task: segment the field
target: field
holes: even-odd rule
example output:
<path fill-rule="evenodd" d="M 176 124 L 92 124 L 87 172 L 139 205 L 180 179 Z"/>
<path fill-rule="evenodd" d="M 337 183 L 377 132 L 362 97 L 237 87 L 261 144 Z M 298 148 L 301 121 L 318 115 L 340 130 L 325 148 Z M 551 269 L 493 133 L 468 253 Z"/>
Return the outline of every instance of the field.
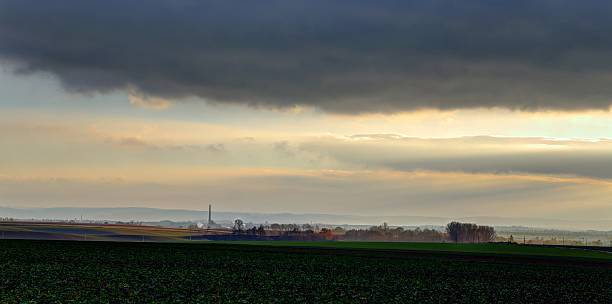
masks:
<path fill-rule="evenodd" d="M 307 242 L 275 241 L 252 241 L 250 242 L 234 242 L 238 244 L 265 246 L 317 247 L 322 248 L 355 249 L 390 250 L 415 251 L 434 251 L 456 253 L 463 253 L 471 255 L 516 255 L 538 257 L 568 257 L 610 260 L 612 263 L 612 252 L 604 252 L 611 249 L 608 247 L 597 248 L 592 250 L 587 250 L 557 247 L 547 247 L 536 245 L 496 244 L 483 243 L 477 244 L 432 243 L 390 242 Z"/>
<path fill-rule="evenodd" d="M 231 231 L 219 229 L 213 229 L 200 231 L 181 228 L 172 228 L 152 226 L 147 226 L 123 224 L 90 224 L 68 223 L 18 222 L 0 222 L 0 238 L 5 239 L 25 239 L 48 240 L 68 240 L 91 241 L 143 241 L 166 242 L 177 242 L 195 239 L 203 239 L 203 233 L 207 236 L 219 236 L 231 234 Z"/>
<path fill-rule="evenodd" d="M 426 244 L 412 244 L 412 248 L 395 248 L 409 245 L 376 243 L 368 244 L 376 249 L 357 249 L 366 243 L 332 243 L 343 248 L 324 248 L 328 243 L 309 248 L 301 244 L 277 243 L 285 246 L 262 246 L 227 243 L 161 243 L 0 240 L 0 303 L 268 303 L 561 303 L 612 303 L 612 262 L 603 258 L 578 258 L 565 256 L 509 255 L 482 252 L 475 254 L 426 249 Z M 412 250 L 415 246 L 420 246 L 421 250 Z"/>

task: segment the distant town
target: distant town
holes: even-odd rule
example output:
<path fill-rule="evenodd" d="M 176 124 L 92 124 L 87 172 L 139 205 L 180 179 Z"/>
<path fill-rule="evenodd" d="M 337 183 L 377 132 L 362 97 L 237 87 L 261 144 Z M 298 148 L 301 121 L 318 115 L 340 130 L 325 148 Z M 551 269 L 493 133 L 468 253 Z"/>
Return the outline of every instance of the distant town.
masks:
<path fill-rule="evenodd" d="M 73 219 L 24 218 L 0 217 L 1 238 L 88 240 L 111 241 L 115 240 L 128 241 L 208 241 L 228 240 L 245 241 L 268 240 L 318 241 L 322 240 L 428 242 L 455 242 L 468 243 L 501 242 L 537 245 L 589 246 L 612 247 L 612 231 L 547 229 L 516 226 L 491 226 L 453 221 L 445 225 L 391 225 L 386 222 L 374 225 L 360 224 L 317 223 L 290 223 L 262 221 L 247 221 L 240 218 L 229 219 L 225 218 L 215 220 L 211 204 L 209 206 L 206 219 L 185 221 L 99 220 L 81 216 Z"/>

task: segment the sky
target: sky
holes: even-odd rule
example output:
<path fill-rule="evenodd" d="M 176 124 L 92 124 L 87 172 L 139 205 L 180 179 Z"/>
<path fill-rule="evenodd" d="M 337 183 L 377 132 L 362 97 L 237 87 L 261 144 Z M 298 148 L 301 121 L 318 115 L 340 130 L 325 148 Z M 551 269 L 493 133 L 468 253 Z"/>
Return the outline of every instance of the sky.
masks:
<path fill-rule="evenodd" d="M 54 1 L 0 0 L 0 205 L 12 207 L 140 207 L 206 209 L 210 202 L 223 211 L 318 213 L 366 215 L 412 215 L 454 217 L 481 216 L 555 218 L 574 220 L 612 220 L 612 35 L 612 4 L 604 1 L 521 1 L 266 0 L 258 1 L 210 0 L 92 1 L 62 0 Z"/>

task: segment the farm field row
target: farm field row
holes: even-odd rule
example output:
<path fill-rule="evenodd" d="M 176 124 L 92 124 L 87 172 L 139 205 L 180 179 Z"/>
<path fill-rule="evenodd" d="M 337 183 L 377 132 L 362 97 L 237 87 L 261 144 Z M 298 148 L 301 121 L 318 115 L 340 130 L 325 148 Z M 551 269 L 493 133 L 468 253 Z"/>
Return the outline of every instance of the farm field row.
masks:
<path fill-rule="evenodd" d="M 295 247 L 309 247 L 328 248 L 353 249 L 393 250 L 447 252 L 492 255 L 515 255 L 532 256 L 555 257 L 567 257 L 612 260 L 612 253 L 594 250 L 586 250 L 573 248 L 553 247 L 546 247 L 534 245 L 507 244 L 495 243 L 461 243 L 457 244 L 453 243 L 424 243 L 402 242 L 363 242 L 343 241 L 333 242 L 329 241 L 325 242 L 305 242 L 283 241 L 242 241 L 240 242 L 229 242 L 240 244 L 262 246 Z"/>
<path fill-rule="evenodd" d="M 192 236 L 195 237 L 205 234 L 212 235 L 222 235 L 231 234 L 231 230 L 225 230 L 213 229 L 205 231 L 192 230 L 183 228 L 172 228 L 140 225 L 116 224 L 91 224 L 57 223 L 17 222 L 2 222 L 0 225 L 0 238 L 13 239 L 72 240 L 103 241 L 141 241 L 143 240 L 154 241 L 177 242 L 189 240 Z"/>

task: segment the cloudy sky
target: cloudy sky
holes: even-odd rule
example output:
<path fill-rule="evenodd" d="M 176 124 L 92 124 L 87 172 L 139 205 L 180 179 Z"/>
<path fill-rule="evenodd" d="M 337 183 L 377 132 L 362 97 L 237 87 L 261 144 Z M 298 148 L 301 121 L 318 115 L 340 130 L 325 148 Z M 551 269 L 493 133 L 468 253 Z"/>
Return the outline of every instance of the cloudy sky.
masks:
<path fill-rule="evenodd" d="M 0 0 L 0 205 L 15 207 L 75 206 L 80 207 L 134 206 L 204 209 L 212 201 L 218 210 L 256 212 L 309 212 L 366 215 L 392 215 L 541 217 L 581 220 L 612 220 L 612 18 L 612 4 L 606 1 L 522 0 L 511 1 L 277 0 L 245 1 L 223 0 L 79 1 Z"/>

